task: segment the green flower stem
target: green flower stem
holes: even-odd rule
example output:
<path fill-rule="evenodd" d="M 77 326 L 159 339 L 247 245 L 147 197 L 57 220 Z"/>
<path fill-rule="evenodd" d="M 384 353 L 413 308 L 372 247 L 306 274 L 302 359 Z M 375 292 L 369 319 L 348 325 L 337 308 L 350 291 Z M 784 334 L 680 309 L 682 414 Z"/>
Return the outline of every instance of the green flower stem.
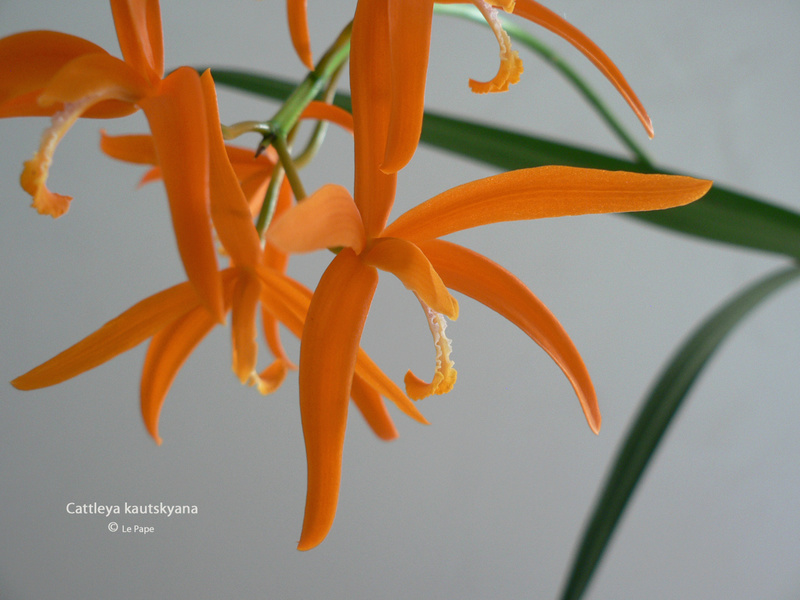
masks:
<path fill-rule="evenodd" d="M 263 124 L 264 128 L 260 132 L 265 136 L 265 140 L 272 135 L 285 137 L 294 126 L 305 108 L 328 84 L 349 57 L 352 22 L 344 28 L 335 41 L 318 63 L 314 71 L 310 72 L 300 84 L 287 99 L 275 115 L 267 122 Z"/>
<path fill-rule="evenodd" d="M 524 29 L 505 19 L 502 19 L 504 29 L 515 40 L 524 45 L 530 50 L 534 52 L 558 71 L 576 88 L 588 103 L 594 108 L 601 118 L 618 138 L 632 153 L 641 165 L 652 168 L 652 163 L 644 151 L 625 129 L 603 101 L 592 89 L 588 83 L 557 53 L 549 47 L 534 37 Z M 442 5 L 436 4 L 434 8 L 435 12 L 440 14 L 462 18 L 487 26 L 485 19 L 473 6 L 449 5 Z"/>
<path fill-rule="evenodd" d="M 286 139 L 283 136 L 277 135 L 272 139 L 272 144 L 278 154 L 280 163 L 285 173 L 294 194 L 298 202 L 305 199 L 306 195 L 305 191 L 289 149 Z"/>
<path fill-rule="evenodd" d="M 308 164 L 316 154 L 324 140 L 329 125 L 328 122 L 322 120 L 317 122 L 313 133 L 306 147 L 294 160 L 296 168 L 302 168 Z M 336 93 L 336 84 L 345 64 L 343 62 L 332 76 L 325 91 L 324 102 L 328 103 L 332 103 Z"/>
<path fill-rule="evenodd" d="M 274 215 L 277 205 L 277 201 L 280 189 L 284 176 L 284 170 L 280 163 L 275 166 L 265 195 L 265 199 L 258 216 L 256 224 L 256 229 L 261 239 L 264 240 L 264 235 Z"/>

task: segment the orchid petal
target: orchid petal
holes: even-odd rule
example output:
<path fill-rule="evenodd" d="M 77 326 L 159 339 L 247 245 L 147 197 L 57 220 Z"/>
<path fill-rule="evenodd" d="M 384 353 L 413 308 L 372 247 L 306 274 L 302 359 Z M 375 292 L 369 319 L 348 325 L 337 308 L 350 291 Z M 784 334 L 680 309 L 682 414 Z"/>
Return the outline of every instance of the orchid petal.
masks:
<path fill-rule="evenodd" d="M 223 320 L 222 296 L 210 220 L 209 191 L 209 143 L 202 86 L 197 72 L 187 67 L 181 67 L 165 78 L 156 95 L 147 98 L 140 103 L 149 121 L 168 198 L 179 252 L 189 280 L 194 284 L 203 303 L 219 321 Z"/>
<path fill-rule="evenodd" d="M 257 307 L 261 291 L 261 283 L 258 277 L 243 269 L 237 269 L 237 278 L 233 288 L 231 329 L 232 337 L 232 369 L 242 384 L 255 384 L 259 382 L 258 374 L 256 370 L 258 347 L 256 339 L 256 317 Z"/>
<path fill-rule="evenodd" d="M 570 43 L 588 58 L 614 86 L 623 97 L 635 113 L 645 128 L 650 138 L 654 135 L 652 123 L 644 107 L 618 68 L 604 52 L 586 35 L 552 11 L 533 0 L 517 0 L 513 13 L 544 27 Z"/>
<path fill-rule="evenodd" d="M 352 398 L 368 425 L 379 438 L 386 441 L 396 439 L 399 435 L 378 391 L 368 384 L 356 374 L 353 378 L 351 392 Z"/>
<path fill-rule="evenodd" d="M 298 56 L 306 67 L 313 72 L 314 67 L 310 43 L 310 39 L 307 16 L 307 0 L 287 0 L 287 15 L 290 34 L 293 45 Z"/>
<path fill-rule="evenodd" d="M 235 172 L 230 162 L 223 138 L 218 112 L 216 92 L 210 71 L 206 71 L 201 78 L 201 83 L 205 105 L 205 115 L 207 120 L 210 167 L 209 177 L 210 199 L 210 213 L 217 234 L 224 248 L 238 266 L 253 268 L 260 259 L 261 253 L 260 239 L 253 223 L 250 209 Z"/>
<path fill-rule="evenodd" d="M 310 304 L 301 342 L 299 386 L 300 394 L 300 407 L 308 464 L 308 486 L 304 520 L 298 550 L 309 550 L 323 541 L 331 527 L 335 516 L 340 484 L 343 446 L 347 419 L 347 411 L 360 337 L 378 280 L 377 270 L 366 266 L 351 249 L 345 248 L 333 260 L 322 276 Z"/>
<path fill-rule="evenodd" d="M 389 43 L 388 9 L 386 0 L 359 0 L 356 8 L 351 39 L 350 80 L 354 126 L 355 172 L 354 197 L 363 221 L 367 237 L 376 237 L 385 226 L 395 198 L 396 174 L 384 174 L 379 167 L 384 160 L 392 103 L 391 58 Z"/>
<path fill-rule="evenodd" d="M 356 374 L 383 396 L 391 401 L 405 414 L 414 420 L 422 424 L 430 424 L 403 392 L 372 360 L 365 351 L 359 349 L 356 366 Z"/>
<path fill-rule="evenodd" d="M 154 88 L 126 63 L 106 53 L 98 53 L 77 57 L 59 70 L 46 86 L 39 98 L 40 105 L 47 106 L 58 103 L 71 104 L 93 99 L 93 105 L 103 100 L 114 99 L 133 104 L 150 93 Z M 135 106 L 130 106 L 130 113 L 135 110 Z"/>
<path fill-rule="evenodd" d="M 126 62 L 134 69 L 155 85 L 164 75 L 164 59 L 163 38 L 160 9 L 158 0 L 111 0 L 111 7 L 121 51 Z"/>
<path fill-rule="evenodd" d="M 262 330 L 268 347 L 277 360 L 281 362 L 285 365 L 286 370 L 290 369 L 294 370 L 297 368 L 286 354 L 280 337 L 279 322 L 272 314 L 262 306 L 261 308 L 262 326 Z"/>
<path fill-rule="evenodd" d="M 362 260 L 367 264 L 392 273 L 409 289 L 415 292 L 422 302 L 438 313 L 442 313 L 454 320 L 458 318 L 458 305 L 422 251 L 415 245 L 403 239 L 382 237 L 377 239 L 374 243 L 362 256 Z"/>
<path fill-rule="evenodd" d="M 358 253 L 363 249 L 366 238 L 360 215 L 351 195 L 344 187 L 328 183 L 289 210 L 279 218 L 274 220 L 267 232 L 267 240 L 276 247 L 286 252 L 295 253 L 308 252 L 331 247 L 351 247 Z"/>
<path fill-rule="evenodd" d="M 327 121 L 338 125 L 352 134 L 354 129 L 353 118 L 351 113 L 338 106 L 324 102 L 318 101 L 312 101 L 306 107 L 300 115 L 300 119 L 310 119 Z"/>
<path fill-rule="evenodd" d="M 424 108 L 425 91 L 430 45 L 433 8 L 434 0 L 388 0 L 388 14 L 391 63 L 391 113 L 387 136 L 385 155 L 380 168 L 384 173 L 396 173 L 409 162 L 416 150 L 421 133 Z"/>
<path fill-rule="evenodd" d="M 141 301 L 82 340 L 54 357 L 11 382 L 19 390 L 29 390 L 51 386 L 63 382 L 100 365 L 143 342 L 168 324 L 182 316 L 197 305 L 196 295 L 191 285 L 187 282 L 160 292 Z"/>
<path fill-rule="evenodd" d="M 4 69 L 3 76 L 0 82 L 0 117 L 29 116 L 49 116 L 64 109 L 59 106 L 41 106 L 38 102 L 38 98 L 43 90 L 60 69 L 79 56 L 91 54 L 106 54 L 105 50 L 89 41 L 81 38 L 63 33 L 50 31 L 31 31 L 16 34 L 0 39 L 0 62 Z M 130 114 L 134 108 L 114 101 L 108 101 L 92 109 L 86 116 L 114 117 Z M 110 109 L 94 113 L 102 107 Z"/>
<path fill-rule="evenodd" d="M 164 400 L 178 372 L 192 352 L 217 323 L 204 307 L 198 306 L 154 335 L 146 353 L 140 387 L 140 400 L 142 417 L 148 431 L 159 446 L 162 441 L 158 433 L 158 423 Z"/>
<path fill-rule="evenodd" d="M 111 136 L 107 134 L 105 130 L 101 130 L 101 136 L 100 149 L 108 156 L 118 160 L 135 164 L 150 165 L 158 165 L 155 145 L 151 135 L 144 134 Z"/>
<path fill-rule="evenodd" d="M 547 352 L 569 379 L 578 397 L 589 426 L 596 433 L 600 431 L 601 419 L 596 394 L 587 369 L 569 336 L 547 307 L 514 275 L 490 260 L 466 248 L 440 240 L 431 240 L 420 245 L 448 286 L 477 300 L 503 316 L 516 325 Z"/>
<path fill-rule="evenodd" d="M 507 172 L 455 187 L 411 209 L 386 228 L 382 235 L 403 238 L 413 242 L 424 241 L 469 228 L 500 222 L 588 214 L 628 212 L 663 209 L 687 204 L 703 196 L 711 186 L 711 182 L 684 176 L 645 174 L 556 166 L 547 166 Z"/>

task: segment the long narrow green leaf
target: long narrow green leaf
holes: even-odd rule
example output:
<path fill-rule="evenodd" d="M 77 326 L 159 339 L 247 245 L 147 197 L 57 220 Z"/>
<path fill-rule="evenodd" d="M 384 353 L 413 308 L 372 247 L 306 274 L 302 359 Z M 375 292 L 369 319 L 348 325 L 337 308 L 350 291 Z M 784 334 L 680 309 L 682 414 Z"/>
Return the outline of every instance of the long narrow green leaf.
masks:
<path fill-rule="evenodd" d="M 694 236 L 785 255 L 800 260 L 800 215 L 761 200 L 715 185 L 703 199 L 687 206 L 663 211 L 631 213 L 627 216 Z M 424 119 L 421 142 L 507 170 L 551 164 L 592 168 L 646 172 L 667 172 L 657 168 L 541 138 L 428 112 Z M 274 99 L 284 99 L 294 88 L 295 84 L 277 78 L 230 70 L 212 69 L 216 83 Z M 350 109 L 350 97 L 339 93 L 334 103 L 346 109 Z"/>
<path fill-rule="evenodd" d="M 747 288 L 710 316 L 679 349 L 662 373 L 646 399 L 619 452 L 584 532 L 562 595 L 562 600 L 577 600 L 582 596 L 599 562 L 623 511 L 659 442 L 706 363 L 730 332 L 757 306 L 774 292 L 800 276 L 800 269 L 793 267 L 770 275 Z"/>

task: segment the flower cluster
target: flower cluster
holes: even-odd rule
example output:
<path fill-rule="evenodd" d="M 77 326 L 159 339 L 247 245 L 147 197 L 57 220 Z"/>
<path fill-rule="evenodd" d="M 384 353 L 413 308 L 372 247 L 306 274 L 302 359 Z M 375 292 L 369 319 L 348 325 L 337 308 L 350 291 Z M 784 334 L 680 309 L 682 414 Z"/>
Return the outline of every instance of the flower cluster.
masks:
<path fill-rule="evenodd" d="M 583 214 L 663 209 L 695 201 L 707 191 L 711 183 L 686 177 L 601 171 L 555 166 L 517 170 L 466 183 L 424 201 L 389 224 L 398 175 L 413 157 L 420 138 L 434 1 L 359 0 L 352 23 L 342 34 L 349 39 L 351 114 L 325 101 L 311 101 L 321 89 L 289 101 L 272 122 L 221 125 L 213 75 L 182 66 L 165 76 L 159 0 L 110 0 L 123 59 L 81 38 L 46 30 L 21 33 L 0 40 L 0 61 L 6 72 L 0 94 L 0 117 L 49 116 L 53 119 L 32 159 L 26 162 L 20 181 L 38 212 L 58 217 L 67 212 L 71 198 L 49 191 L 46 178 L 58 141 L 79 118 L 117 118 L 142 109 L 150 127 L 150 135 L 102 136 L 101 151 L 117 159 L 150 167 L 143 180 L 164 182 L 177 244 L 188 280 L 142 300 L 83 340 L 11 382 L 22 391 L 54 385 L 85 372 L 150 339 L 141 380 L 141 409 L 146 428 L 159 443 L 158 423 L 161 406 L 178 371 L 201 339 L 230 315 L 232 369 L 240 381 L 266 394 L 277 389 L 290 370 L 299 369 L 300 406 L 308 463 L 307 501 L 299 548 L 305 551 L 322 542 L 331 528 L 337 506 L 347 414 L 351 398 L 377 436 L 388 441 L 398 435 L 383 401 L 388 400 L 413 419 L 427 423 L 413 401 L 452 390 L 456 378 L 445 324 L 459 316 L 454 290 L 473 298 L 510 320 L 550 355 L 571 382 L 592 431 L 599 431 L 601 419 L 596 396 L 583 360 L 559 322 L 519 279 L 486 257 L 442 238 L 450 233 L 497 222 Z M 409 371 L 402 390 L 360 348 L 361 334 L 381 272 L 393 273 L 417 298 L 433 337 L 436 354 L 433 378 L 427 382 Z M 533 0 L 472 0 L 500 43 L 500 68 L 489 82 L 469 82 L 476 93 L 504 91 L 519 79 L 523 65 L 497 15 L 502 10 L 538 24 L 571 41 L 613 82 L 652 136 L 650 121 L 633 91 L 607 56 L 582 33 Z M 299 119 L 328 120 L 352 131 L 354 138 L 354 191 L 330 183 L 305 196 L 289 146 Z M 341 63 L 331 65 L 347 44 L 339 44 L 314 66 L 303 0 L 287 0 L 289 30 L 299 57 L 332 91 Z M 320 250 L 333 254 L 314 291 L 287 275 L 290 255 Z M 224 139 L 244 130 L 263 132 L 264 141 L 257 152 L 228 145 Z M 285 353 L 280 336 L 280 324 L 301 340 L 298 365 Z M 263 339 L 272 356 L 266 368 L 258 368 L 259 320 Z M 220 268 L 216 242 L 221 245 L 227 266 Z"/>

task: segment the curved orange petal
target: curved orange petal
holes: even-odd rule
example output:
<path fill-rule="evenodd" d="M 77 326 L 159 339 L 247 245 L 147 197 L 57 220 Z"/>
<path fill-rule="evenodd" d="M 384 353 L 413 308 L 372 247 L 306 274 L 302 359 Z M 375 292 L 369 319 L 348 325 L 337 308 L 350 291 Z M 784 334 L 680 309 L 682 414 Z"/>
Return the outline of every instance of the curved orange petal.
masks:
<path fill-rule="evenodd" d="M 199 75 L 191 68 L 181 67 L 165 78 L 157 94 L 143 100 L 140 104 L 146 114 L 152 133 L 168 199 L 179 252 L 189 280 L 194 284 L 203 303 L 219 321 L 223 321 L 223 309 L 222 292 L 210 222 L 209 179 L 209 137 L 207 129 L 204 98 Z"/>
<path fill-rule="evenodd" d="M 218 112 L 216 92 L 210 71 L 206 70 L 201 77 L 201 83 L 205 105 L 205 114 L 207 121 L 210 164 L 209 179 L 211 217 L 217 234 L 223 246 L 234 262 L 241 267 L 254 268 L 261 258 L 261 243 L 253 222 L 249 206 L 230 161 L 223 138 Z"/>
<path fill-rule="evenodd" d="M 327 184 L 288 210 L 280 217 L 275 219 L 267 231 L 267 240 L 277 248 L 285 252 L 299 253 L 334 247 L 351 247 L 358 253 L 363 249 L 365 242 L 365 234 L 360 215 L 351 195 L 344 187 L 333 184 Z"/>
<path fill-rule="evenodd" d="M 152 136 L 144 134 L 111 136 L 107 134 L 105 130 L 101 130 L 100 150 L 108 156 L 118 160 L 135 164 L 152 165 L 158 165 L 155 147 Z"/>
<path fill-rule="evenodd" d="M 391 57 L 389 43 L 388 9 L 386 0 L 358 0 L 353 25 L 351 41 L 350 80 L 354 126 L 355 172 L 354 199 L 361 215 L 368 238 L 377 236 L 385 226 L 394 201 L 396 188 L 396 174 L 386 174 L 379 169 L 384 160 L 392 104 Z"/>
<path fill-rule="evenodd" d="M 231 329 L 232 339 L 232 369 L 242 384 L 252 385 L 258 383 L 258 375 L 256 370 L 258 350 L 256 324 L 256 318 L 258 303 L 261 292 L 261 283 L 258 277 L 243 269 L 237 269 L 237 278 L 233 288 Z"/>
<path fill-rule="evenodd" d="M 39 98 L 39 103 L 43 106 L 64 102 L 66 109 L 70 104 L 91 100 L 94 105 L 103 100 L 114 99 L 125 102 L 134 103 L 152 91 L 153 87 L 125 62 L 106 53 L 98 53 L 80 56 L 63 66 L 45 87 Z M 132 105 L 130 113 L 136 109 Z"/>
<path fill-rule="evenodd" d="M 357 357 L 356 374 L 383 396 L 391 401 L 405 414 L 421 424 L 430 424 L 413 403 L 393 381 L 377 366 L 363 349 L 359 349 Z"/>
<path fill-rule="evenodd" d="M 352 133 L 354 127 L 352 114 L 340 107 L 325 102 L 317 101 L 311 101 L 300 115 L 300 119 L 309 119 L 322 120 L 334 123 Z"/>
<path fill-rule="evenodd" d="M 307 0 L 287 0 L 287 11 L 288 23 L 291 39 L 296 52 L 303 63 L 310 71 L 314 71 L 314 67 L 310 43 L 310 39 L 307 16 Z"/>
<path fill-rule="evenodd" d="M 288 357 L 285 351 L 280 337 L 279 322 L 276 317 L 262 306 L 261 308 L 262 328 L 265 340 L 269 349 L 278 361 L 282 362 L 288 370 L 297 368 Z"/>
<path fill-rule="evenodd" d="M 54 357 L 11 382 L 17 389 L 28 390 L 51 386 L 62 382 L 100 365 L 143 342 L 174 320 L 179 318 L 197 305 L 196 293 L 190 283 L 185 282 L 158 293 L 141 301 L 82 340 Z"/>
<path fill-rule="evenodd" d="M 377 270 L 365 266 L 352 250 L 345 248 L 333 260 L 322 276 L 310 305 L 301 341 L 299 382 L 301 415 L 308 463 L 308 485 L 304 520 L 298 550 L 308 550 L 321 543 L 332 526 L 337 506 L 341 475 L 342 453 L 346 427 L 348 403 L 361 333 L 378 280 Z"/>
<path fill-rule="evenodd" d="M 434 0 L 388 0 L 388 7 L 391 65 L 391 113 L 388 129 L 385 154 L 380 169 L 386 173 L 395 173 L 403 168 L 409 162 L 416 150 L 422 127 L 427 72 L 430 46 L 433 8 Z"/>
<path fill-rule="evenodd" d="M 77 57 L 90 54 L 106 54 L 105 50 L 85 39 L 63 33 L 50 31 L 30 31 L 16 34 L 0 39 L 0 62 L 3 66 L 3 76 L 0 80 L 0 117 L 27 116 L 49 116 L 64 109 L 59 106 L 40 106 L 37 98 L 60 69 Z M 134 109 L 128 105 L 112 101 L 107 101 L 101 105 L 108 110 L 98 111 L 101 106 L 94 107 L 86 116 L 114 117 L 129 114 Z"/>
<path fill-rule="evenodd" d="M 164 76 L 164 59 L 163 38 L 160 9 L 158 0 L 111 0 L 111 7 L 121 51 L 126 62 L 138 72 L 154 84 Z"/>
<path fill-rule="evenodd" d="M 369 426 L 380 439 L 387 441 L 396 439 L 399 435 L 388 412 L 379 392 L 367 384 L 362 378 L 355 374 L 352 382 L 351 395 L 354 402 Z"/>
<path fill-rule="evenodd" d="M 422 302 L 429 306 L 435 311 L 446 315 L 454 321 L 458 316 L 458 305 L 422 251 L 414 244 L 400 238 L 382 237 L 374 241 L 370 248 L 362 254 L 362 260 L 367 264 L 392 273 L 409 289 L 415 292 Z"/>
<path fill-rule="evenodd" d="M 154 335 L 146 353 L 140 385 L 140 402 L 142 417 L 147 430 L 159 446 L 162 441 L 158 433 L 158 423 L 164 400 L 178 372 L 190 354 L 217 323 L 204 307 L 198 306 Z"/>
<path fill-rule="evenodd" d="M 684 176 L 645 174 L 556 166 L 547 166 L 508 172 L 455 187 L 409 210 L 388 226 L 382 235 L 405 238 L 416 243 L 473 227 L 499 222 L 588 214 L 628 212 L 663 209 L 687 204 L 702 197 L 711 186 L 711 182 Z"/>
<path fill-rule="evenodd" d="M 514 323 L 549 354 L 571 382 L 590 427 L 596 433 L 600 430 L 601 418 L 595 391 L 587 369 L 578 351 L 564 329 L 545 305 L 514 275 L 490 260 L 466 248 L 440 240 L 433 240 L 422 243 L 421 247 L 449 286 L 477 300 Z"/>
<path fill-rule="evenodd" d="M 614 86 L 633 110 L 645 128 L 650 138 L 654 135 L 652 122 L 642 104 L 618 68 L 604 52 L 586 35 L 552 11 L 533 0 L 517 0 L 513 13 L 533 22 L 549 30 L 569 42 L 588 58 Z"/>

